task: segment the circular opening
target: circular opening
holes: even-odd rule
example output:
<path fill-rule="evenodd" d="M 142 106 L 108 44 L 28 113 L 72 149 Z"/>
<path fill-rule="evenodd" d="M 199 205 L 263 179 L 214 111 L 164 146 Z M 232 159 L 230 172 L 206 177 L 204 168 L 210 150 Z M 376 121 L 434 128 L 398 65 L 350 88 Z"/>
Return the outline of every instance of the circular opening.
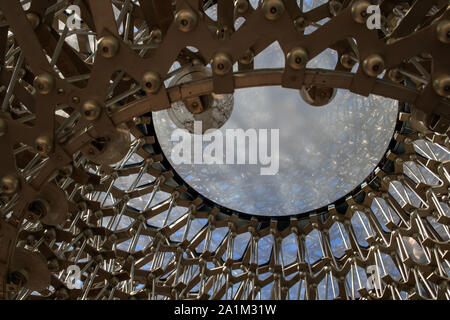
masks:
<path fill-rule="evenodd" d="M 386 150 L 391 139 L 396 121 L 396 103 L 379 97 L 362 98 L 344 91 L 338 91 L 335 99 L 329 105 L 319 108 L 314 108 L 304 102 L 299 96 L 297 91 L 275 87 L 236 90 L 235 95 L 235 109 L 230 119 L 220 130 L 224 137 L 224 145 L 230 136 L 225 130 L 230 129 L 241 129 L 245 131 L 256 128 L 258 134 L 264 129 L 268 129 L 267 136 L 270 142 L 269 131 L 273 129 L 279 129 L 279 171 L 272 176 L 263 176 L 260 169 L 269 167 L 258 164 L 248 164 L 249 138 L 242 149 L 235 148 L 234 157 L 236 163 L 238 154 L 246 154 L 246 164 L 198 164 L 175 164 L 172 160 L 172 151 L 176 143 L 170 141 L 170 136 L 175 127 L 169 118 L 163 112 L 155 115 L 156 131 L 163 150 L 176 171 L 186 182 L 204 196 L 228 208 L 251 214 L 271 216 L 290 215 L 310 211 L 326 205 L 344 196 L 364 181 L 380 161 Z M 202 151 L 212 144 L 208 142 L 202 142 Z M 205 140 L 214 141 L 212 135 L 205 134 Z M 269 143 L 268 150 L 275 150 Z"/>
<path fill-rule="evenodd" d="M 174 152 L 181 151 L 175 147 L 180 146 L 181 140 L 171 137 L 177 127 L 171 120 L 167 111 L 154 112 L 153 117 L 157 137 L 163 151 L 176 172 L 192 187 L 203 196 L 225 207 L 249 214 L 267 216 L 284 216 L 308 212 L 325 206 L 345 196 L 363 182 L 373 171 L 383 157 L 392 138 L 398 114 L 398 101 L 376 96 L 362 97 L 345 90 L 338 90 L 334 99 L 327 105 L 317 108 L 306 103 L 300 96 L 298 90 L 275 87 L 258 87 L 236 90 L 234 94 L 234 108 L 231 117 L 219 131 L 223 146 L 222 164 L 206 164 L 200 160 L 206 154 L 215 155 L 216 134 L 194 135 L 188 134 L 191 138 L 190 163 L 174 163 Z M 277 53 L 270 50 L 255 57 L 255 68 L 279 67 L 284 66 L 284 56 L 281 50 Z M 307 67 L 333 68 L 337 62 L 337 55 L 328 53 Z M 240 128 L 245 133 L 244 142 L 240 144 L 235 135 Z M 248 154 L 256 146 L 256 164 L 252 164 Z M 232 162 L 227 160 L 228 143 L 233 145 Z M 272 170 L 273 175 L 261 175 L 261 169 Z M 243 154 L 245 161 L 241 164 L 236 164 Z M 200 142 L 200 149 L 195 147 L 195 139 Z M 253 147 L 249 140 L 257 141 Z"/>
<path fill-rule="evenodd" d="M 272 14 L 276 14 L 277 10 L 277 8 L 275 7 L 271 7 L 270 11 Z"/>

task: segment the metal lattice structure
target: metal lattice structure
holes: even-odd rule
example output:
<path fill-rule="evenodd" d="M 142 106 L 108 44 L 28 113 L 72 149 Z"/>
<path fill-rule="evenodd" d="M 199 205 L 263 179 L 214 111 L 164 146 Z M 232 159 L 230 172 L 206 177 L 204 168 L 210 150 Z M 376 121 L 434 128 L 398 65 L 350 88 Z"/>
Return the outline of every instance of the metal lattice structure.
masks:
<path fill-rule="evenodd" d="M 449 237 L 450 143 L 449 139 L 450 103 L 450 8 L 447 0 L 381 1 L 382 30 L 370 30 L 366 25 L 368 1 L 328 1 L 305 13 L 302 0 L 265 0 L 254 6 L 246 0 L 227 1 L 175 0 L 1 0 L 0 5 L 0 133 L 2 190 L 0 208 L 0 297 L 7 299 L 428 299 L 449 299 L 450 255 Z M 374 94 L 400 101 L 398 124 L 387 153 L 374 172 L 352 193 L 324 208 L 290 217 L 268 219 L 228 210 L 204 198 L 182 181 L 161 152 L 152 123 L 152 113 L 169 108 L 173 102 L 183 101 L 189 109 L 199 105 L 201 95 L 231 93 L 236 89 L 259 86 L 281 86 L 298 90 L 305 86 L 316 89 L 341 88 L 363 96 Z M 168 73 L 175 60 L 183 67 L 211 64 L 212 76 L 167 88 L 164 83 L 180 70 Z M 276 40 L 287 58 L 284 69 L 254 70 L 253 58 Z M 340 55 L 335 70 L 306 69 L 306 63 L 329 47 Z M 81 289 L 67 287 L 68 268 L 75 265 L 81 269 Z M 217 20 L 211 19 L 204 11 L 216 4 Z M 238 17 L 246 21 L 237 31 L 234 26 Z M 147 203 L 139 208 L 133 203 L 136 198 Z M 314 31 L 305 35 L 306 27 L 314 27 Z M 373 273 L 373 265 L 382 271 Z M 232 72 L 236 62 L 239 72 Z M 80 28 L 71 27 L 77 21 Z"/>

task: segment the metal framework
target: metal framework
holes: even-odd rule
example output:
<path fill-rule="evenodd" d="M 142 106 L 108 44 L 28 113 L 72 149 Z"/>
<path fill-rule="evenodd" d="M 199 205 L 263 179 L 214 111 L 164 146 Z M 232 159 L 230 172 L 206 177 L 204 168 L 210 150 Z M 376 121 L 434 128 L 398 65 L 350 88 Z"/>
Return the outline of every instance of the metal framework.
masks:
<path fill-rule="evenodd" d="M 450 8 L 447 0 L 381 0 L 382 30 L 371 30 L 366 26 L 368 1 L 332 0 L 303 13 L 303 0 L 263 0 L 255 8 L 246 0 L 203 1 L 199 0 L 1 0 L 0 5 L 0 142 L 1 154 L 0 243 L 0 297 L 6 299 L 434 299 L 450 299 L 449 193 L 450 183 L 449 125 L 450 121 Z M 373 173 L 350 195 L 314 212 L 285 218 L 266 219 L 226 209 L 197 194 L 178 176 L 160 150 L 152 122 L 152 113 L 169 108 L 178 100 L 193 108 L 202 103 L 200 96 L 215 93 L 232 93 L 235 89 L 257 86 L 281 86 L 298 90 L 303 87 L 342 88 L 363 96 L 374 94 L 399 100 L 401 110 L 396 131 L 385 157 Z M 211 64 L 212 76 L 168 88 L 164 82 L 181 70 L 169 71 L 175 60 L 183 67 Z M 286 68 L 254 70 L 253 58 L 276 40 L 286 56 Z M 335 50 L 340 58 L 334 70 L 306 69 L 307 62 L 328 48 Z M 81 269 L 81 289 L 67 286 L 68 268 L 75 265 Z M 204 11 L 217 4 L 217 21 L 209 17 Z M 140 208 L 132 204 L 134 199 L 145 199 L 146 205 Z M 236 30 L 234 21 L 244 17 L 245 23 Z M 238 63 L 239 72 L 233 72 L 233 63 Z M 163 223 L 152 224 L 158 216 Z M 81 25 L 72 29 L 74 21 Z"/>

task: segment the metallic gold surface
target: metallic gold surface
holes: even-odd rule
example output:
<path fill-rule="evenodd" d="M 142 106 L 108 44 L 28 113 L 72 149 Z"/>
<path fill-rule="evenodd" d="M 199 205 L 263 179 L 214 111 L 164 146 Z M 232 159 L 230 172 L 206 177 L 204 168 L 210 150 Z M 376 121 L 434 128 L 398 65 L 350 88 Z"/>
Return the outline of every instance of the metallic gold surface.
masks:
<path fill-rule="evenodd" d="M 151 72 L 146 72 L 143 76 L 142 83 L 142 89 L 148 93 L 152 93 L 153 94 L 158 92 L 161 86 L 161 79 L 159 75 L 155 72 L 149 71 Z"/>
<path fill-rule="evenodd" d="M 364 71 L 368 76 L 375 77 L 379 75 L 384 71 L 385 65 L 384 59 L 379 55 L 375 54 L 369 56 L 363 61 L 362 66 Z"/>
<path fill-rule="evenodd" d="M 42 74 L 37 76 L 34 80 L 33 84 L 36 89 L 38 93 L 45 95 L 48 94 L 53 90 L 54 86 L 54 80 L 52 76 L 48 74 Z"/>
<path fill-rule="evenodd" d="M 47 136 L 39 136 L 35 141 L 35 147 L 38 153 L 42 155 L 42 156 L 46 156 L 51 152 L 53 147 L 53 143 L 51 139 Z"/>
<path fill-rule="evenodd" d="M 85 120 L 92 121 L 98 119 L 101 113 L 101 107 L 96 101 L 92 100 L 88 100 L 82 105 L 81 109 L 82 115 L 87 119 Z"/>
<path fill-rule="evenodd" d="M 193 30 L 196 27 L 197 23 L 197 16 L 192 10 L 186 9 L 181 9 L 175 16 L 175 20 L 179 30 L 183 32 L 189 32 Z"/>
<path fill-rule="evenodd" d="M 368 7 L 372 4 L 368 1 L 366 0 L 358 0 L 354 2 L 353 3 L 351 9 L 351 13 L 354 20 L 358 23 L 362 24 L 366 22 L 368 15 L 367 11 Z"/>
<path fill-rule="evenodd" d="M 234 5 L 237 13 L 241 14 L 241 15 L 246 13 L 249 8 L 250 4 L 249 4 L 248 0 L 235 0 L 235 1 Z"/>
<path fill-rule="evenodd" d="M 25 2 L 0 0 L 0 136 L 1 154 L 0 239 L 0 299 L 99 299 L 362 299 L 366 300 L 395 299 L 449 300 L 449 238 L 450 106 L 448 90 L 450 69 L 448 31 L 450 10 L 446 1 L 382 1 L 382 29 L 370 30 L 366 25 L 368 1 L 304 1 L 301 9 L 295 0 L 235 1 L 144 1 L 104 0 L 69 2 L 34 0 Z M 227 96 L 239 89 L 276 86 L 297 90 L 306 87 L 340 89 L 356 97 L 381 96 L 399 101 L 400 114 L 390 146 L 374 171 L 351 192 L 326 206 L 284 218 L 265 218 L 223 207 L 190 187 L 174 170 L 161 148 L 155 132 L 152 115 L 172 108 L 173 103 L 194 102 L 206 95 Z M 273 43 L 279 43 L 286 65 L 258 67 L 258 56 Z M 210 68 L 211 73 L 205 78 L 169 86 L 170 79 L 191 66 Z M 81 276 L 82 289 L 71 289 L 65 281 L 68 266 L 75 265 L 82 269 L 90 263 Z M 306 65 L 327 50 L 334 50 L 339 58 L 331 69 Z M 46 214 L 32 216 L 35 222 L 27 220 L 29 206 L 44 198 Z M 370 280 L 375 265 L 385 266 L 375 287 Z M 69 5 L 78 4 L 81 16 L 68 16 Z M 360 60 L 360 68 L 353 70 L 355 60 Z M 297 139 L 309 138 L 298 134 Z"/>
<path fill-rule="evenodd" d="M 298 70 L 304 69 L 309 59 L 308 53 L 305 48 L 298 47 L 294 47 L 287 55 L 287 65 L 293 69 Z"/>
<path fill-rule="evenodd" d="M 240 63 L 248 65 L 249 64 L 253 62 L 254 58 L 254 54 L 253 50 L 249 49 L 245 52 L 245 53 L 239 60 Z"/>
<path fill-rule="evenodd" d="M 16 177 L 13 175 L 5 175 L 7 176 L 3 176 L 1 180 L 1 188 L 4 193 L 8 194 L 12 194 L 18 191 L 20 186 L 20 182 L 17 177 Z"/>
<path fill-rule="evenodd" d="M 262 5 L 262 9 L 266 18 L 271 21 L 278 20 L 283 14 L 285 10 L 285 8 L 284 4 L 282 0 L 264 0 L 263 4 Z"/>
<path fill-rule="evenodd" d="M 450 96 L 450 76 L 448 75 L 442 75 L 433 80 L 433 86 L 436 92 L 441 96 L 449 98 Z"/>
<path fill-rule="evenodd" d="M 440 42 L 448 44 L 450 43 L 450 20 L 444 20 L 440 22 L 439 22 L 437 26 L 437 35 Z"/>
<path fill-rule="evenodd" d="M 98 45 L 100 54 L 102 54 L 102 56 L 106 58 L 110 58 L 114 57 L 117 53 L 119 49 L 119 43 L 117 39 L 111 36 L 105 36 L 100 39 Z"/>
<path fill-rule="evenodd" d="M 394 82 L 400 82 L 405 80 L 405 77 L 400 73 L 399 69 L 392 69 L 391 71 L 390 69 L 388 74 L 390 79 Z"/>
<path fill-rule="evenodd" d="M 344 68 L 348 69 L 352 69 L 356 63 L 356 57 L 353 55 L 355 54 L 347 53 L 341 56 L 340 62 Z"/>
<path fill-rule="evenodd" d="M 230 58 L 227 54 L 223 53 L 217 53 L 213 58 L 211 64 L 212 69 L 215 74 L 220 75 L 224 75 L 232 71 L 232 62 Z"/>

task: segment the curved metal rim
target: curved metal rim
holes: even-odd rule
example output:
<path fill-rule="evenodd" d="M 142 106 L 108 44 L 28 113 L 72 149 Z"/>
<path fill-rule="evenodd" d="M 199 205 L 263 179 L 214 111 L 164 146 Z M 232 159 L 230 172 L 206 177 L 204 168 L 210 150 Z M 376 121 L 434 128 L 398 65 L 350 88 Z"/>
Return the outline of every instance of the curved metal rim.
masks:
<path fill-rule="evenodd" d="M 170 104 L 175 102 L 184 100 L 188 98 L 209 94 L 214 92 L 213 77 L 181 84 L 173 87 L 167 88 L 168 105 L 161 105 L 161 100 L 151 97 L 145 97 L 134 102 L 128 105 L 112 115 L 111 120 L 116 125 L 129 121 L 136 117 L 151 111 L 158 111 L 170 108 Z M 237 72 L 233 74 L 234 82 L 234 88 L 238 89 L 267 86 L 282 86 L 283 69 L 261 69 L 256 71 L 242 72 Z M 321 85 L 341 89 L 350 89 L 353 81 L 355 74 L 349 72 L 333 71 L 321 69 L 306 69 L 305 76 L 302 85 Z M 412 104 L 421 96 L 419 90 L 398 84 L 383 79 L 375 78 L 373 89 L 370 93 L 377 95 Z M 445 114 L 450 112 L 450 102 L 442 99 L 437 111 L 441 110 Z"/>
<path fill-rule="evenodd" d="M 304 219 L 313 214 L 327 214 L 329 205 L 335 205 L 336 207 L 342 203 L 345 203 L 346 198 L 357 195 L 361 190 L 361 185 L 364 183 L 370 183 L 373 179 L 375 169 L 383 166 L 388 160 L 386 156 L 388 152 L 393 150 L 398 142 L 394 140 L 394 135 L 402 129 L 405 123 L 398 120 L 399 113 L 405 110 L 405 104 L 399 101 L 398 106 L 397 119 L 390 142 L 381 159 L 368 176 L 354 188 L 343 196 L 328 204 L 315 209 L 304 212 L 285 215 L 283 216 L 270 216 L 244 212 L 230 208 L 211 200 L 193 187 L 180 176 L 177 171 L 168 160 L 161 147 L 154 126 L 153 118 L 151 115 L 151 124 L 147 125 L 148 132 L 155 138 L 155 142 L 153 145 L 155 152 L 162 155 L 161 164 L 174 175 L 173 179 L 180 185 L 185 186 L 187 189 L 186 193 L 193 198 L 199 197 L 203 200 L 203 204 L 209 207 L 218 209 L 223 213 L 230 215 L 236 215 L 240 218 L 247 220 L 256 219 L 260 222 L 267 222 L 271 220 L 275 220 L 279 222 L 285 221 L 288 222 L 291 218 Z"/>

